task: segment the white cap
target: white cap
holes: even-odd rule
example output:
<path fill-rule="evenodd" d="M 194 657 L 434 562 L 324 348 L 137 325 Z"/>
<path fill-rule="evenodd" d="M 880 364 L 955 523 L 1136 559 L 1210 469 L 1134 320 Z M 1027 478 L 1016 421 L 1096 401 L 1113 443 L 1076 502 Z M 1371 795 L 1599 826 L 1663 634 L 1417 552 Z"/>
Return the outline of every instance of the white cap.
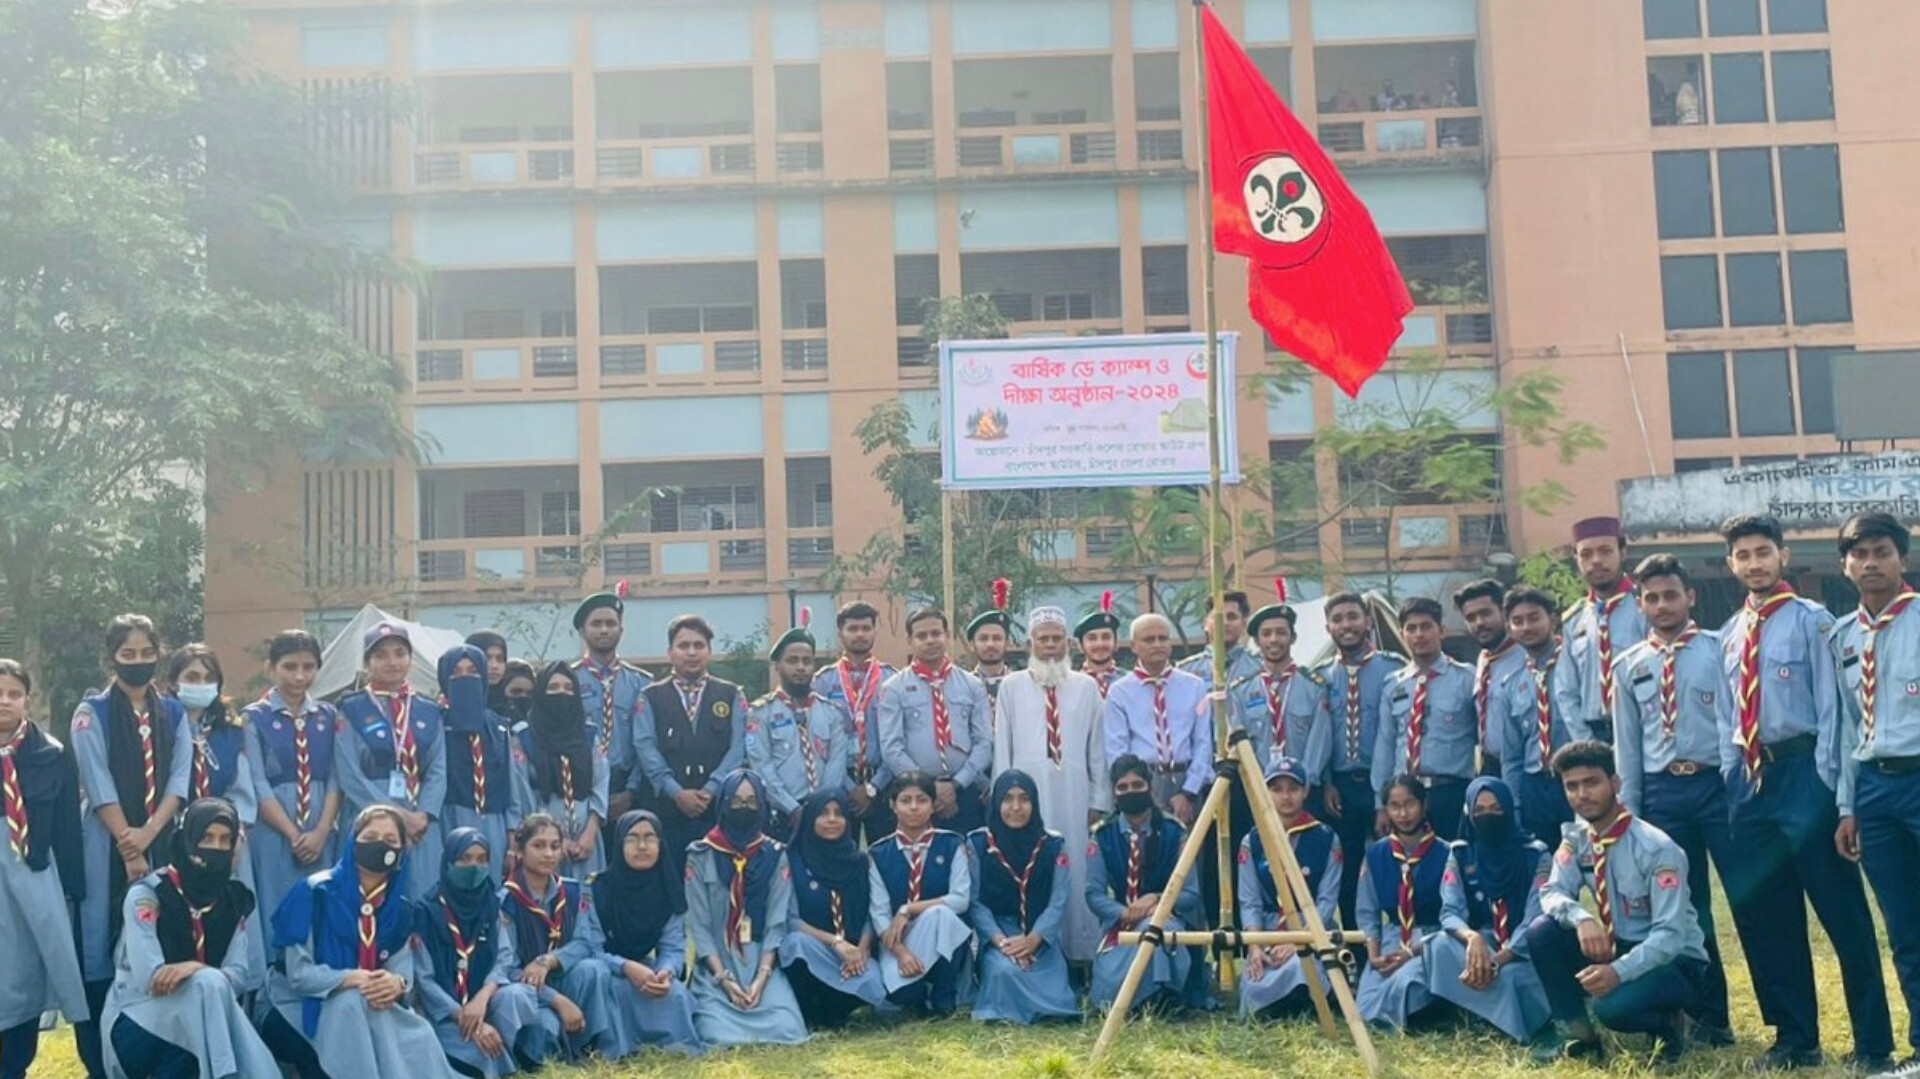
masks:
<path fill-rule="evenodd" d="M 1029 634 L 1042 625 L 1056 625 L 1064 629 L 1069 625 L 1067 614 L 1062 608 L 1051 606 L 1043 606 L 1031 609 L 1026 620 Z"/>

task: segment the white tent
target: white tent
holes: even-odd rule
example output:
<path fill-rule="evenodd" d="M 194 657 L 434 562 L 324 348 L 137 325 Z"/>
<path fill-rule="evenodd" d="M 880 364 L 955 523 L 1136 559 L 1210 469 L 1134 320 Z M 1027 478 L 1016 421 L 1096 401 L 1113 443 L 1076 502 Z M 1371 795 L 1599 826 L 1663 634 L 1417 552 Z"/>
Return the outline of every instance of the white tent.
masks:
<path fill-rule="evenodd" d="M 1292 655 L 1296 662 L 1309 665 L 1321 662 L 1334 656 L 1336 649 L 1325 625 L 1325 597 L 1291 605 L 1298 615 L 1296 637 Z M 1389 650 L 1403 650 L 1399 642 L 1392 604 L 1378 592 L 1368 591 L 1365 596 L 1376 627 L 1375 636 L 1377 646 Z"/>
<path fill-rule="evenodd" d="M 426 695 L 438 695 L 437 662 L 444 652 L 465 642 L 464 636 L 456 631 L 432 627 L 398 618 L 369 603 L 359 611 L 344 629 L 325 645 L 320 670 L 311 691 L 314 696 L 326 697 L 353 686 L 362 665 L 361 642 L 366 631 L 384 622 L 404 627 L 410 635 L 413 653 L 413 664 L 408 681 L 414 692 Z"/>

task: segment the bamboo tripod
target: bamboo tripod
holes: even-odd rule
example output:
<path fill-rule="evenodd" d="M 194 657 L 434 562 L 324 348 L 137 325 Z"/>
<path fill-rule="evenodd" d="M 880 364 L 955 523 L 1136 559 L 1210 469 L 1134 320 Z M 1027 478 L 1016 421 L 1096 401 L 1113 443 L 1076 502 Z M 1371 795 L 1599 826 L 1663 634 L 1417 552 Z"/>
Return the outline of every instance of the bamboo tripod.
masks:
<path fill-rule="evenodd" d="M 1323 1034 L 1332 1039 L 1338 1035 L 1325 988 L 1330 985 L 1356 1049 L 1371 1075 L 1379 1076 L 1382 1066 L 1343 970 L 1338 969 L 1336 955 L 1341 946 L 1360 943 L 1362 935 L 1328 928 L 1319 916 L 1314 895 L 1299 866 L 1282 821 L 1264 791 L 1261 768 L 1251 744 L 1238 732 L 1232 739 L 1228 758 L 1219 763 L 1212 786 L 1146 928 L 1119 934 L 1120 944 L 1137 947 L 1132 963 L 1095 1044 L 1091 1062 L 1098 1066 L 1123 1026 L 1156 947 L 1203 946 L 1217 943 L 1232 947 L 1288 944 L 1300 949 L 1300 960 L 1308 965 L 1306 981 Z M 1184 883 L 1207 848 L 1212 827 L 1224 828 L 1225 811 L 1232 785 L 1240 781 L 1248 790 L 1258 832 L 1274 873 L 1283 926 L 1293 927 L 1274 931 L 1169 931 L 1165 928 Z"/>

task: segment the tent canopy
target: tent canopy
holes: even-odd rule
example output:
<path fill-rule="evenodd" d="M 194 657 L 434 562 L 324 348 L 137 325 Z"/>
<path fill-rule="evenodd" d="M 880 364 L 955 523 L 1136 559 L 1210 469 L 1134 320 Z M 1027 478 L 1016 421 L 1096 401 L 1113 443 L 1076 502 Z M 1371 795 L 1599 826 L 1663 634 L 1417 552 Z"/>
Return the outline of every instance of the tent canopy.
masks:
<path fill-rule="evenodd" d="M 400 618 L 369 604 L 361 609 L 341 632 L 325 644 L 320 670 L 311 691 L 314 696 L 325 698 L 352 687 L 362 666 L 361 639 L 368 630 L 383 622 L 405 627 L 411 639 L 414 660 L 408 680 L 413 692 L 431 696 L 439 693 L 437 663 L 443 653 L 464 643 L 465 637 L 456 631 L 438 628 Z"/>

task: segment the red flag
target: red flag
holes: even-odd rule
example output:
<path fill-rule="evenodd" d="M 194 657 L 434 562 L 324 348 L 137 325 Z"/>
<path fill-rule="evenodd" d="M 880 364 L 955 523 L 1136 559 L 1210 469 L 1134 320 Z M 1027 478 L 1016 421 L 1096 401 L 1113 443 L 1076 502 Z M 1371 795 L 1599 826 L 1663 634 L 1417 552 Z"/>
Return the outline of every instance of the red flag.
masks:
<path fill-rule="evenodd" d="M 1203 8 L 1215 248 L 1250 259 L 1249 305 L 1254 318 L 1282 348 L 1332 378 L 1350 397 L 1381 367 L 1414 304 L 1371 217 L 1312 136 L 1285 107 L 1210 7 Z"/>

